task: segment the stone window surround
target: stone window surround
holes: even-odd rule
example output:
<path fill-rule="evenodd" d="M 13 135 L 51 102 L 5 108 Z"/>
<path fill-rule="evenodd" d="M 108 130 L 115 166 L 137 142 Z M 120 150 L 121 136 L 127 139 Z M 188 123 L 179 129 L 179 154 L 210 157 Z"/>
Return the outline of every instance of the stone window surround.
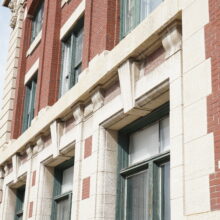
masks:
<path fill-rule="evenodd" d="M 24 85 L 28 84 L 27 83 L 33 76 L 37 71 L 39 68 L 39 58 L 38 58 L 26 74 L 25 73 Z"/>
<path fill-rule="evenodd" d="M 32 54 L 39 44 L 40 44 L 42 36 L 42 29 L 38 34 L 37 36 L 31 44 L 29 48 L 26 53 L 26 57 L 27 57 Z"/>

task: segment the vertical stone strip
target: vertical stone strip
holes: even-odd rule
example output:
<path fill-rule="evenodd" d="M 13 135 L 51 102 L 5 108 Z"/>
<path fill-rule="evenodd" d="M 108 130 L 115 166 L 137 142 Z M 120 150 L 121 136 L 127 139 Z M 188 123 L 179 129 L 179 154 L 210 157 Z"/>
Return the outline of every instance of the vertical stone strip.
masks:
<path fill-rule="evenodd" d="M 219 88 L 220 81 L 219 77 L 220 67 L 219 62 L 220 64 L 220 52 L 219 48 L 220 44 L 219 35 L 220 16 L 219 12 L 220 8 L 219 1 L 217 0 L 209 0 L 209 17 L 210 21 L 205 28 L 205 34 L 206 56 L 207 59 L 211 58 L 211 64 L 212 74 L 211 72 L 212 80 L 212 94 L 207 98 L 208 120 L 208 132 L 214 134 L 214 142 L 215 164 L 215 173 L 210 175 L 210 186 L 211 210 L 220 210 L 220 151 L 220 122 L 219 124 L 220 118 L 219 110 L 220 102 L 220 86 Z"/>
<path fill-rule="evenodd" d="M 18 62 L 20 50 L 21 36 L 24 13 L 24 11 L 23 7 L 21 4 L 15 5 L 15 2 L 10 9 L 14 12 L 12 15 L 11 21 L 11 25 L 13 29 L 10 36 L 9 43 L 9 49 L 4 80 L 4 86 L 2 104 L 2 108 L 0 114 L 0 147 L 8 143 L 11 137 L 11 130 L 13 113 L 14 107 L 15 95 L 16 81 L 18 69 Z"/>
<path fill-rule="evenodd" d="M 73 110 L 73 114 L 75 121 L 74 121 L 76 129 L 77 134 L 76 135 L 77 138 L 75 142 L 75 152 L 74 171 L 74 176 L 73 185 L 74 185 L 73 189 L 72 206 L 71 219 L 79 219 L 80 202 L 82 197 L 81 196 L 81 172 L 82 168 L 83 148 L 83 127 L 84 121 L 83 123 L 84 115 L 84 106 L 80 103 L 79 102 Z"/>

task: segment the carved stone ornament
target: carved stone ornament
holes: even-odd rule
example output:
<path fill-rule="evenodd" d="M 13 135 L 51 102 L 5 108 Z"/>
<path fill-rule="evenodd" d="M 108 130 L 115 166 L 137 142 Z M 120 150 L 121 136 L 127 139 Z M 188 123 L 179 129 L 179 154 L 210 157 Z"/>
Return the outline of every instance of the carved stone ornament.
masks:
<path fill-rule="evenodd" d="M 27 160 L 31 159 L 33 152 L 32 146 L 30 145 L 29 144 L 26 150 L 27 156 Z"/>
<path fill-rule="evenodd" d="M 100 86 L 99 86 L 91 92 L 91 98 L 93 105 L 93 111 L 95 111 L 102 107 L 104 104 L 104 97 L 102 93 L 102 90 Z"/>
<path fill-rule="evenodd" d="M 182 44 L 182 38 L 180 24 L 177 20 L 176 22 L 175 22 L 171 25 L 168 27 L 167 27 L 165 31 L 161 33 L 162 39 L 162 44 L 165 50 L 166 54 L 166 58 L 168 58 L 174 54 L 178 51 L 181 50 Z"/>
<path fill-rule="evenodd" d="M 5 164 L 4 169 L 5 176 L 7 176 L 9 173 L 9 168 L 8 164 Z"/>
<path fill-rule="evenodd" d="M 11 28 L 12 28 L 14 29 L 16 25 L 17 20 L 18 12 L 17 0 L 12 0 L 10 1 L 8 6 L 11 11 L 12 15 L 11 17 L 10 24 Z"/>
<path fill-rule="evenodd" d="M 84 105 L 83 107 L 82 103 L 78 103 L 74 109 L 73 110 L 73 115 L 75 120 L 75 124 L 77 124 L 83 121 L 84 113 Z"/>

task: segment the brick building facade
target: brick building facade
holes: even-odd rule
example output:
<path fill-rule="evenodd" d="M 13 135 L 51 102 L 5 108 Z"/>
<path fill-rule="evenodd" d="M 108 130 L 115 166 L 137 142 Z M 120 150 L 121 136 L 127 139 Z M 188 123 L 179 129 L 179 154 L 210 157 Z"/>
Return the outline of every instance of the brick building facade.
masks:
<path fill-rule="evenodd" d="M 12 11 L 11 24 L 12 30 L 10 38 L 2 108 L 0 115 L 0 219 L 5 220 L 23 219 L 46 220 L 85 220 L 89 219 L 122 220 L 202 220 L 220 220 L 220 146 L 219 81 L 219 39 L 220 5 L 218 0 L 4 0 L 2 4 Z"/>

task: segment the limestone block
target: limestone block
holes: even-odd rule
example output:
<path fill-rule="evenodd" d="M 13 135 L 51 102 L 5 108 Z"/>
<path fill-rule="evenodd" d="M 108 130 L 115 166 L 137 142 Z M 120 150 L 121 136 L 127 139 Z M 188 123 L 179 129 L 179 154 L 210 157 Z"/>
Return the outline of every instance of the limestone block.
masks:
<path fill-rule="evenodd" d="M 175 109 L 173 108 L 178 107 L 182 105 L 182 78 L 179 78 L 175 80 L 170 83 L 170 109 Z"/>
<path fill-rule="evenodd" d="M 185 144 L 184 152 L 185 158 L 184 164 L 185 170 L 185 178 L 188 179 L 196 178 L 202 176 L 207 175 L 207 177 L 210 173 L 214 173 L 215 169 L 214 152 L 214 140 L 213 135 L 211 132 L 210 134 L 200 137 L 202 138 L 195 139 L 195 140 Z"/>
<path fill-rule="evenodd" d="M 183 87 L 184 105 L 186 106 L 193 103 L 193 102 L 197 101 L 202 98 L 206 97 L 210 94 L 212 90 L 211 77 L 211 63 L 210 59 L 208 59 L 193 69 L 183 76 Z"/>
<path fill-rule="evenodd" d="M 185 143 L 193 140 L 207 134 L 207 107 L 206 98 L 184 108 L 184 139 Z"/>
<path fill-rule="evenodd" d="M 191 37 L 186 40 L 183 40 L 183 72 L 187 72 L 188 71 L 199 64 L 205 60 L 205 46 L 204 41 L 205 43 L 204 34 L 204 29 L 200 29 L 192 35 L 191 36 Z"/>
<path fill-rule="evenodd" d="M 202 212 L 206 212 L 210 211 L 210 200 L 209 181 L 209 176 L 202 176 L 202 177 L 185 181 L 185 202 L 184 206 L 185 206 L 186 215 L 194 215 Z"/>
<path fill-rule="evenodd" d="M 209 1 L 205 0 L 195 0 L 190 2 L 192 2 L 193 3 L 187 6 L 189 7 L 184 8 L 182 15 L 183 21 L 182 19 L 183 25 L 182 24 L 183 29 L 183 38 L 186 39 L 188 38 L 194 33 L 205 26 L 209 21 Z"/>
<path fill-rule="evenodd" d="M 176 136 L 170 139 L 170 146 L 171 158 L 170 160 L 171 164 L 171 168 L 177 167 L 178 166 L 183 165 L 183 135 L 180 135 Z"/>

